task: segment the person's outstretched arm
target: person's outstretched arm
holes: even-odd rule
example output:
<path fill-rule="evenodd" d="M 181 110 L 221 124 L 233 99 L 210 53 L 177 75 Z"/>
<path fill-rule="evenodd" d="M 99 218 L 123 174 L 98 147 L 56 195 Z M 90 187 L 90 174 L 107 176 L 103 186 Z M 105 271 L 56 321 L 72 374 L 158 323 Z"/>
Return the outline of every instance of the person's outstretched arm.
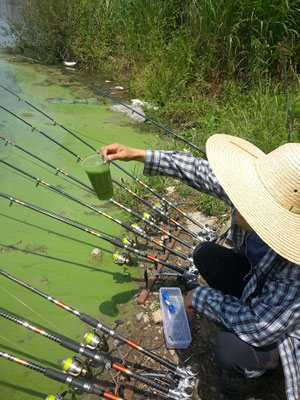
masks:
<path fill-rule="evenodd" d="M 116 160 L 127 161 L 133 160 L 143 162 L 145 166 L 143 171 L 143 175 L 150 176 L 162 175 L 171 177 L 180 181 L 188 185 L 201 192 L 212 195 L 224 201 L 230 205 L 232 205 L 228 197 L 220 185 L 209 164 L 205 159 L 195 157 L 191 154 L 177 151 L 162 151 L 144 150 L 128 147 L 118 143 L 114 143 L 101 148 L 101 154 L 104 160 L 112 161 Z"/>
<path fill-rule="evenodd" d="M 139 149 L 135 148 L 131 148 L 123 145 L 121 144 L 115 143 L 102 147 L 101 149 L 101 153 L 103 160 L 113 161 L 116 160 L 129 161 L 133 160 L 143 162 L 144 164 L 146 157 L 146 150 Z"/>

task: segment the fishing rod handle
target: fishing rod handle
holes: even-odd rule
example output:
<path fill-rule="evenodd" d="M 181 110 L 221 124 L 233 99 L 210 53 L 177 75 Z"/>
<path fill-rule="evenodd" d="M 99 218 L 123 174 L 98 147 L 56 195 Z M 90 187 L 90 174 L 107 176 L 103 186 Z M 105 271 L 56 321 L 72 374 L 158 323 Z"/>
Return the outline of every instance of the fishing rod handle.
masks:
<path fill-rule="evenodd" d="M 1 316 L 11 321 L 37 333 L 49 339 L 54 341 L 63 347 L 73 351 L 80 354 L 89 359 L 95 362 L 99 365 L 103 365 L 108 366 L 112 364 L 112 361 L 98 352 L 92 350 L 78 344 L 66 338 L 60 338 L 52 334 L 32 325 L 25 321 L 20 320 L 16 318 L 9 314 L 0 311 L 0 316 Z"/>
<path fill-rule="evenodd" d="M 127 344 L 137 350 L 140 351 L 149 357 L 160 363 L 175 372 L 178 366 L 170 361 L 166 360 L 150 351 L 145 349 L 133 342 L 118 334 L 113 330 L 108 328 L 104 325 L 94 318 L 84 313 L 80 313 L 80 312 L 70 307 L 46 294 L 32 287 L 26 283 L 16 278 L 4 271 L 0 269 L 0 274 L 20 285 L 28 289 L 67 311 L 68 311 L 80 318 L 84 322 L 91 326 L 100 330 L 121 341 L 122 343 Z M 8 196 L 0 194 L 4 197 L 9 198 Z"/>
<path fill-rule="evenodd" d="M 182 275 L 184 275 L 186 271 L 186 269 L 182 268 L 172 264 L 167 263 L 167 262 L 162 260 L 158 258 L 153 257 L 149 255 L 147 255 L 147 259 L 148 259 L 152 261 L 157 264 L 160 264 L 172 270 L 177 272 Z"/>
<path fill-rule="evenodd" d="M 164 394 L 168 394 L 169 390 L 169 386 L 163 385 L 161 384 L 144 377 L 139 374 L 132 371 L 118 364 L 114 363 L 113 362 L 112 367 L 112 368 L 118 371 L 135 379 L 136 380 L 141 382 L 152 388 L 157 390 Z"/>
<path fill-rule="evenodd" d="M 72 387 L 78 388 L 79 389 L 86 393 L 93 394 L 102 397 L 106 399 L 117 400 L 123 400 L 122 398 L 118 397 L 106 392 L 102 389 L 98 388 L 91 384 L 80 380 L 74 377 L 58 371 L 48 368 L 46 368 L 44 374 L 45 376 L 49 378 L 66 384 Z"/>
<path fill-rule="evenodd" d="M 78 388 L 85 392 L 97 395 L 104 398 L 112 400 L 123 400 L 122 398 L 115 396 L 103 391 L 102 389 L 94 387 L 92 384 L 86 383 L 64 373 L 48 368 L 44 368 L 39 365 L 30 362 L 14 356 L 4 352 L 0 351 L 0 356 L 4 358 L 9 361 L 14 362 L 18 364 L 33 370 L 42 374 L 51 379 L 64 383 L 68 384 L 70 386 Z"/>
<path fill-rule="evenodd" d="M 144 217 L 140 214 L 133 210 L 127 207 L 112 199 L 110 199 L 110 202 L 115 205 L 119 207 L 135 217 L 136 218 L 144 222 L 154 228 L 174 239 L 180 243 L 184 245 L 190 249 L 192 249 L 192 246 L 187 242 L 181 239 L 169 232 L 162 228 L 154 222 Z"/>
<path fill-rule="evenodd" d="M 96 363 L 97 363 L 98 366 L 103 365 L 106 367 L 110 368 L 112 364 L 112 360 L 99 352 L 99 351 L 92 350 L 78 344 L 74 342 L 69 339 L 64 338 L 60 340 L 59 344 L 63 347 L 82 355 Z"/>
<path fill-rule="evenodd" d="M 114 331 L 115 330 L 110 329 L 101 323 L 96 319 L 86 314 L 81 313 L 79 317 L 82 321 L 95 328 L 98 329 L 112 337 L 118 340 L 122 343 L 126 344 L 135 349 L 139 351 L 168 368 L 173 371 L 177 371 L 176 370 L 178 366 L 174 363 L 159 356 L 150 351 L 145 349 L 141 346 L 128 339 Z"/>

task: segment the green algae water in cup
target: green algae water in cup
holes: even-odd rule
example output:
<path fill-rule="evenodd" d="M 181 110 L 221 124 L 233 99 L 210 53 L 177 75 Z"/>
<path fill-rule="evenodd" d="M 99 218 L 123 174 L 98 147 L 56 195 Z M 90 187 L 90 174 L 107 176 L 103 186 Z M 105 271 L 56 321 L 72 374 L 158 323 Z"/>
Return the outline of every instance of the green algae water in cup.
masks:
<path fill-rule="evenodd" d="M 87 174 L 92 185 L 97 195 L 98 199 L 102 200 L 106 200 L 112 197 L 114 193 L 113 192 L 113 188 L 110 170 L 109 162 L 103 161 L 101 156 L 95 155 L 85 158 L 81 163 L 84 169 Z"/>

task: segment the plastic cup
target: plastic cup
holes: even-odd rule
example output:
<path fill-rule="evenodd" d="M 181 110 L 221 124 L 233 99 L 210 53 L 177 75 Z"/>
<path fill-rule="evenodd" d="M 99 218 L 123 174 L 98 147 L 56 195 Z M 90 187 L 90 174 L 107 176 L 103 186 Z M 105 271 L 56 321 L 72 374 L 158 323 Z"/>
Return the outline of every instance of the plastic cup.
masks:
<path fill-rule="evenodd" d="M 94 155 L 86 158 L 81 163 L 82 166 L 87 174 L 92 185 L 97 195 L 98 199 L 102 200 L 106 200 L 112 197 L 114 193 L 113 188 L 110 170 L 109 162 L 103 162 L 102 157 L 98 155 Z"/>

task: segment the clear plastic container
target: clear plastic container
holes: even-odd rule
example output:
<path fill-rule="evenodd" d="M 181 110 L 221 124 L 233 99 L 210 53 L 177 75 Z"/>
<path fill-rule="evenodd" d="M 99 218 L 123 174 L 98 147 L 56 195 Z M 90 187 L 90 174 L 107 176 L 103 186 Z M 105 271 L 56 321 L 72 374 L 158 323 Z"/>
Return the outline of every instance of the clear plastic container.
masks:
<path fill-rule="evenodd" d="M 182 294 L 180 289 L 175 287 L 161 287 L 159 292 L 160 302 L 160 307 L 162 314 L 163 328 L 165 341 L 167 349 L 187 349 L 191 342 L 191 335 L 186 313 L 184 307 L 183 299 Z M 171 305 L 175 307 L 175 312 L 171 312 L 169 308 L 170 306 L 163 298 L 164 292 L 168 295 Z"/>
<path fill-rule="evenodd" d="M 86 158 L 81 163 L 82 166 L 87 174 L 92 185 L 97 195 L 100 200 L 106 200 L 112 197 L 114 193 L 110 171 L 110 167 L 108 162 L 103 162 L 102 157 L 98 155 L 94 155 Z"/>

